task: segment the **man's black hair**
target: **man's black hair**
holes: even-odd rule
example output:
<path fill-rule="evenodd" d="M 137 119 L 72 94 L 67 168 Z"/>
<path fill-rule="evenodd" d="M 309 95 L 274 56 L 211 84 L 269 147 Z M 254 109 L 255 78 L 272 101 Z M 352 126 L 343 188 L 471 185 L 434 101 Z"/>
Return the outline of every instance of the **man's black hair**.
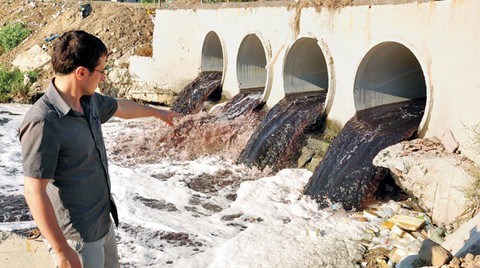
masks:
<path fill-rule="evenodd" d="M 73 71 L 76 67 L 82 66 L 93 72 L 95 67 L 98 65 L 99 60 L 103 55 L 107 55 L 108 51 L 104 43 L 97 37 L 81 30 L 72 30 L 64 33 L 58 38 L 53 48 L 52 61 L 53 68 L 56 73 L 63 74 L 67 74 Z"/>

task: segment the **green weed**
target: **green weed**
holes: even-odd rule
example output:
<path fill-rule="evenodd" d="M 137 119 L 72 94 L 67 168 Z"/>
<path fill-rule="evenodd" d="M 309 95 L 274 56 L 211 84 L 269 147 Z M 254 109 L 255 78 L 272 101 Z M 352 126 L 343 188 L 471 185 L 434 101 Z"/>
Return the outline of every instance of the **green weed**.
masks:
<path fill-rule="evenodd" d="M 35 82 L 38 78 L 38 72 L 34 71 L 23 73 L 17 69 L 11 70 L 1 67 L 0 70 L 0 103 L 9 102 L 15 99 L 22 100 L 28 99 L 29 88 L 31 83 Z M 25 74 L 29 78 L 27 83 L 24 82 L 25 78 Z"/>
<path fill-rule="evenodd" d="M 12 23 L 8 24 L 5 26 L 0 28 L 0 45 L 5 51 L 9 51 L 13 49 L 14 48 L 26 38 L 30 35 L 31 31 L 23 24 L 18 22 L 16 23 Z"/>

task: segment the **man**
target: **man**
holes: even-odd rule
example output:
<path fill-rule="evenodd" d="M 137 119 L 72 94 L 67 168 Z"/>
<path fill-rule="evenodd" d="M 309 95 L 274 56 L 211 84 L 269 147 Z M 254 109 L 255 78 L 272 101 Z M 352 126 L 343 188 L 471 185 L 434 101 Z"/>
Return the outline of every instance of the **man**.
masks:
<path fill-rule="evenodd" d="M 59 37 L 53 49 L 52 62 L 53 68 L 56 73 L 45 93 L 28 111 L 20 128 L 20 134 L 24 171 L 24 194 L 33 217 L 42 234 L 55 262 L 58 267 L 119 267 L 114 231 L 110 213 L 117 225 L 118 219 L 114 202 L 110 192 L 110 182 L 106 154 L 101 125 L 113 116 L 127 119 L 153 116 L 173 127 L 174 112 L 145 106 L 123 99 L 115 99 L 95 92 L 98 84 L 106 79 L 107 48 L 100 39 L 83 31 L 69 31 Z"/>

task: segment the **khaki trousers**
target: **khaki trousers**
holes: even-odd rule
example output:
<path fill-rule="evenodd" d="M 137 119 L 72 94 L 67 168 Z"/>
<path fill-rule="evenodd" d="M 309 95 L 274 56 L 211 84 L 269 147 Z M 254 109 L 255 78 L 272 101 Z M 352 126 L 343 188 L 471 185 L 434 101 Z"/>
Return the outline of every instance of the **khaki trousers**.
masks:
<path fill-rule="evenodd" d="M 79 256 L 83 268 L 118 268 L 119 266 L 118 252 L 115 237 L 114 225 L 112 224 L 108 233 L 104 237 L 99 240 L 92 242 L 87 242 L 72 240 L 67 240 L 67 243 L 76 251 Z M 44 242 L 46 245 L 48 250 L 52 257 L 56 267 L 58 267 L 56 254 L 51 246 L 45 238 Z"/>

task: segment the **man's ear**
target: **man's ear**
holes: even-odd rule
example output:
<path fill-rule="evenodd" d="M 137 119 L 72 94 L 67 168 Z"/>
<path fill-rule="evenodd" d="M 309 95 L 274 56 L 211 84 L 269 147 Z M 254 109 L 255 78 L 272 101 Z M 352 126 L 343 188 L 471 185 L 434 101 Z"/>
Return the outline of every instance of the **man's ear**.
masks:
<path fill-rule="evenodd" d="M 85 79 L 85 78 L 88 74 L 87 75 L 88 70 L 84 67 L 82 66 L 77 67 L 74 71 L 74 72 L 76 79 L 81 80 Z"/>

